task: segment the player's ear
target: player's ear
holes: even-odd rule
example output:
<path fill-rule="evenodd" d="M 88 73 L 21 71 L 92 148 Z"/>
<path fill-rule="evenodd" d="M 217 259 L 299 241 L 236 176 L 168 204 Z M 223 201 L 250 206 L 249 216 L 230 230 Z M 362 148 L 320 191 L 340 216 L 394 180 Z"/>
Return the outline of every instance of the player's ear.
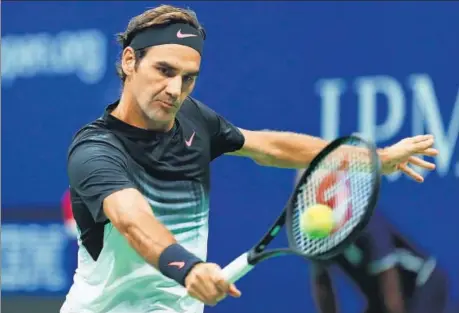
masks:
<path fill-rule="evenodd" d="M 123 72 L 128 76 L 132 75 L 135 70 L 135 54 L 134 50 L 130 47 L 126 47 L 123 51 L 121 59 L 121 64 Z"/>

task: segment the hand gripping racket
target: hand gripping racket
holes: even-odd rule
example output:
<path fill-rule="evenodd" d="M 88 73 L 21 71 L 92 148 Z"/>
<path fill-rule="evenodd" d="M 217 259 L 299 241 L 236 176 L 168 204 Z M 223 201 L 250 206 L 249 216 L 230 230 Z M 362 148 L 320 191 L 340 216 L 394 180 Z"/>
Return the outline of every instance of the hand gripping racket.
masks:
<path fill-rule="evenodd" d="M 290 198 L 278 219 L 260 241 L 248 251 L 242 254 L 223 269 L 223 273 L 228 282 L 234 283 L 253 269 L 256 264 L 273 257 L 293 254 L 313 260 L 326 260 L 342 252 L 350 243 L 354 241 L 368 223 L 376 206 L 380 185 L 380 162 L 374 145 L 355 135 L 335 139 L 321 151 L 314 159 L 298 181 Z M 316 239 L 310 237 L 302 231 L 301 218 L 304 212 L 316 204 L 323 204 L 328 206 L 333 210 L 334 228 L 328 237 Z M 265 249 L 277 235 L 285 224 L 289 246 L 284 248 Z"/>

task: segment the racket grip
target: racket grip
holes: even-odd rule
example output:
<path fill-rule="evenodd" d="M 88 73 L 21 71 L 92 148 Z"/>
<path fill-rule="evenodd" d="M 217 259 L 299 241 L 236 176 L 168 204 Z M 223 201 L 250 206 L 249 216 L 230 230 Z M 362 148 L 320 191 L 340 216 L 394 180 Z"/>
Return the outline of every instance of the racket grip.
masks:
<path fill-rule="evenodd" d="M 234 283 L 250 271 L 254 266 L 254 265 L 249 264 L 248 259 L 248 251 L 238 257 L 225 267 L 222 270 L 223 277 L 230 283 Z M 187 301 L 191 301 L 191 303 L 196 300 L 187 294 L 182 296 L 178 301 L 181 306 L 186 304 Z"/>
<path fill-rule="evenodd" d="M 246 275 L 254 266 L 254 265 L 249 264 L 248 259 L 248 253 L 246 252 L 237 258 L 225 267 L 222 269 L 223 275 L 228 282 L 230 283 L 234 283 L 242 277 Z"/>

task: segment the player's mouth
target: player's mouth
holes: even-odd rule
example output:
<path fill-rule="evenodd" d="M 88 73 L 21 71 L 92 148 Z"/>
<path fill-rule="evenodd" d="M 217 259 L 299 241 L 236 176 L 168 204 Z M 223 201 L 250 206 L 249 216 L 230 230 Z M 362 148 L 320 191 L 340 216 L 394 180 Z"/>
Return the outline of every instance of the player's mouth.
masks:
<path fill-rule="evenodd" d="M 175 107 L 174 103 L 162 101 L 160 100 L 157 101 L 160 102 L 164 107 L 169 108 L 175 108 L 176 106 Z"/>

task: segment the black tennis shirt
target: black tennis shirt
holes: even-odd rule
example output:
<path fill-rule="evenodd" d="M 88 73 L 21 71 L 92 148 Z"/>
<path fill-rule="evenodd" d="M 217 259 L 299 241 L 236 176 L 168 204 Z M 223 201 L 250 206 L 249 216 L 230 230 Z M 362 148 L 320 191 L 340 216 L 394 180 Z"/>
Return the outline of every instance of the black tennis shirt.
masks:
<path fill-rule="evenodd" d="M 202 233 L 203 226 L 207 221 L 209 190 L 210 162 L 224 153 L 240 150 L 244 143 L 244 138 L 239 129 L 197 100 L 188 97 L 177 114 L 173 128 L 165 133 L 137 128 L 123 122 L 110 114 L 119 102 L 113 103 L 107 107 L 103 116 L 80 129 L 74 137 L 68 152 L 68 170 L 73 212 L 78 227 L 81 233 L 80 237 L 82 244 L 94 260 L 98 258 L 104 244 L 104 225 L 110 222 L 104 213 L 102 205 L 105 198 L 112 193 L 127 188 L 136 188 L 147 198 L 156 217 L 177 236 L 184 241 L 190 241 L 200 236 L 207 239 Z"/>

